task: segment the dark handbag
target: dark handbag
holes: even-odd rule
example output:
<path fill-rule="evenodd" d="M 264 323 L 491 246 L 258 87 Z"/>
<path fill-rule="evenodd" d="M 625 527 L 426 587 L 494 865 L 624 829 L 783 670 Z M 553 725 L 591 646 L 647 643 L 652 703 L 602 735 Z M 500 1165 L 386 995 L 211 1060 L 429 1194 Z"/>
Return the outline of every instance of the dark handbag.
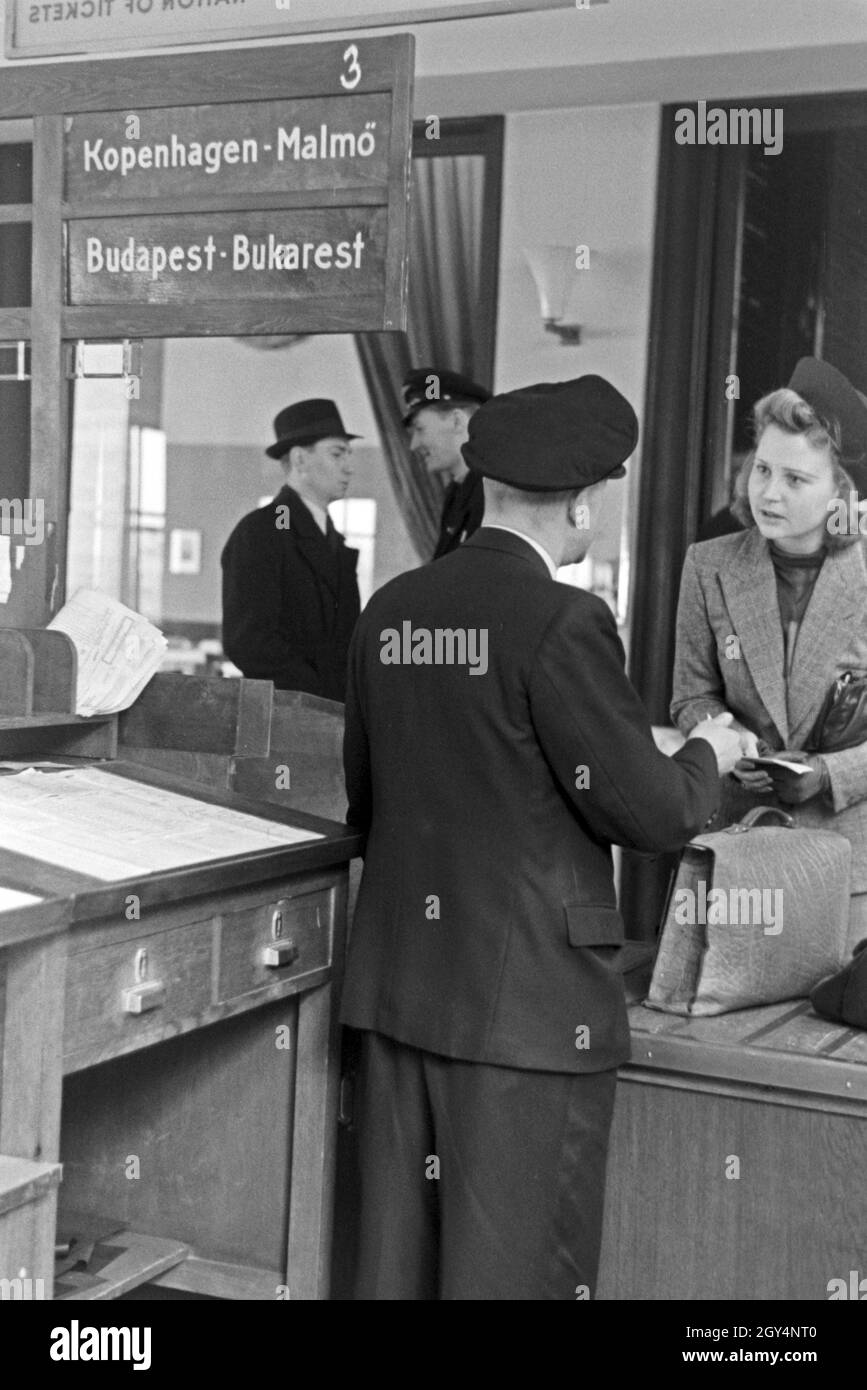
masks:
<path fill-rule="evenodd" d="M 814 1010 L 823 1017 L 857 1028 L 867 1029 L 867 938 L 855 945 L 853 958 L 842 971 L 823 980 L 811 991 L 810 997 Z"/>
<path fill-rule="evenodd" d="M 849 669 L 835 680 L 825 698 L 806 745 L 808 751 L 818 753 L 843 751 L 867 741 L 867 674 L 857 674 Z"/>

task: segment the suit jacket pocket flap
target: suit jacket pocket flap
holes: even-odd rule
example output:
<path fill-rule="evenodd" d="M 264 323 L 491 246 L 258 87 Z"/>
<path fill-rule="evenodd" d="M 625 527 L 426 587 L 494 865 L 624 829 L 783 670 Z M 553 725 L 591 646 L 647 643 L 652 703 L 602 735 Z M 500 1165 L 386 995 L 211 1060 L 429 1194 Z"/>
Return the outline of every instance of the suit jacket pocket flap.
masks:
<path fill-rule="evenodd" d="M 564 903 L 564 910 L 566 915 L 569 945 L 577 947 L 612 946 L 622 945 L 624 938 L 624 924 L 617 907 L 579 902 Z"/>

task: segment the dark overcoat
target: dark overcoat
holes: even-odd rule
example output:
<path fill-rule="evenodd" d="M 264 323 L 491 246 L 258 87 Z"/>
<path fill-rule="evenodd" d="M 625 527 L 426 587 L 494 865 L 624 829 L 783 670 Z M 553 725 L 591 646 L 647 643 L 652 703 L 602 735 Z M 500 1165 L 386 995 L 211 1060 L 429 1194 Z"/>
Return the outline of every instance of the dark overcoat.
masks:
<path fill-rule="evenodd" d="M 286 485 L 271 502 L 244 517 L 231 534 L 222 553 L 223 579 L 223 645 L 227 656 L 249 678 L 271 679 L 278 688 L 301 690 L 336 701 L 345 699 L 348 646 L 361 607 L 356 576 L 358 551 L 347 546 L 336 530 L 325 536 L 299 495 Z"/>
<path fill-rule="evenodd" d="M 444 1056 L 512 1067 L 562 1072 L 591 1072 L 615 1067 L 629 1056 L 629 1039 L 618 956 L 624 933 L 616 902 L 610 843 L 642 851 L 672 851 L 703 827 L 718 804 L 719 784 L 715 754 L 705 740 L 692 740 L 671 759 L 657 751 L 645 710 L 625 674 L 623 651 L 611 612 L 600 598 L 553 580 L 539 554 L 521 537 L 484 526 L 452 555 L 397 578 L 375 594 L 358 623 L 350 658 L 344 754 L 350 821 L 367 832 L 364 870 L 350 944 L 342 1014 L 344 1022 Z M 396 653 L 389 631 L 405 635 L 405 623 L 413 633 L 474 630 L 477 658 L 486 632 L 486 666 L 465 664 L 385 664 L 382 655 Z M 440 646 L 460 658 L 460 643 Z"/>
<path fill-rule="evenodd" d="M 432 559 L 438 559 L 458 548 L 462 542 L 477 531 L 483 520 L 485 500 L 482 476 L 471 471 L 460 481 L 450 483 L 445 496 L 438 538 Z"/>

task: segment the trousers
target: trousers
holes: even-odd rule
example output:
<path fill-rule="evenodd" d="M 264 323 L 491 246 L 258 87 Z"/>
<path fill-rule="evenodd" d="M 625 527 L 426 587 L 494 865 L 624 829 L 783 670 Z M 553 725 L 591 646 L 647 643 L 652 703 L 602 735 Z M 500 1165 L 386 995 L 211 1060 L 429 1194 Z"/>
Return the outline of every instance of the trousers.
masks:
<path fill-rule="evenodd" d="M 600 1252 L 606 1162 L 617 1072 L 568 1074 L 528 1071 L 451 1059 L 410 1047 L 373 1032 L 362 1033 L 357 1099 L 361 1204 L 359 1245 L 354 1297 L 359 1300 L 561 1300 L 593 1297 Z"/>

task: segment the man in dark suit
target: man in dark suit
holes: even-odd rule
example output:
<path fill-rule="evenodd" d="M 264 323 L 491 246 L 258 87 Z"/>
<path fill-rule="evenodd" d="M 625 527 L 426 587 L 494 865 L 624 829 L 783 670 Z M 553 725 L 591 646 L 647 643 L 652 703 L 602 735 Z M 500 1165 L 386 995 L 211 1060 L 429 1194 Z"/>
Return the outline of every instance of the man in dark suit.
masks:
<path fill-rule="evenodd" d="M 583 559 L 592 538 L 607 477 L 619 476 L 637 441 L 637 422 L 627 401 L 603 378 L 591 376 L 496 396 L 472 417 L 465 454 L 469 467 L 485 476 L 486 524 L 454 554 L 395 579 L 375 595 L 359 622 L 351 650 L 344 753 L 350 821 L 366 833 L 364 870 L 350 944 L 342 1011 L 343 1022 L 363 1031 L 359 1096 L 362 1211 L 357 1296 L 368 1299 L 570 1299 L 592 1295 L 598 1261 L 605 1165 L 617 1067 L 630 1053 L 619 956 L 624 934 L 613 885 L 611 842 L 641 851 L 673 851 L 704 826 L 719 801 L 719 778 L 740 757 L 740 737 L 710 720 L 670 759 L 657 751 L 645 711 L 628 680 L 614 619 L 603 600 L 554 580 L 557 566 Z"/>
<path fill-rule="evenodd" d="M 344 496 L 351 477 L 350 441 L 358 437 L 346 431 L 334 401 L 314 398 L 287 407 L 274 418 L 276 441 L 264 451 L 282 463 L 287 483 L 270 503 L 242 518 L 223 549 L 223 650 L 247 677 L 271 679 L 278 688 L 301 690 L 336 701 L 345 700 L 347 651 L 360 608 L 356 571 L 358 552 L 348 547 L 328 516 L 328 504 Z"/>
<path fill-rule="evenodd" d="M 404 423 L 408 432 L 410 448 L 429 473 L 439 475 L 449 480 L 444 500 L 438 539 L 432 558 L 438 559 L 454 550 L 481 525 L 484 511 L 484 495 L 481 477 L 468 469 L 461 452 L 462 446 L 466 442 L 469 420 L 482 403 L 490 399 L 490 392 L 461 374 L 429 367 L 415 369 L 408 373 L 403 384 L 405 412 Z"/>

